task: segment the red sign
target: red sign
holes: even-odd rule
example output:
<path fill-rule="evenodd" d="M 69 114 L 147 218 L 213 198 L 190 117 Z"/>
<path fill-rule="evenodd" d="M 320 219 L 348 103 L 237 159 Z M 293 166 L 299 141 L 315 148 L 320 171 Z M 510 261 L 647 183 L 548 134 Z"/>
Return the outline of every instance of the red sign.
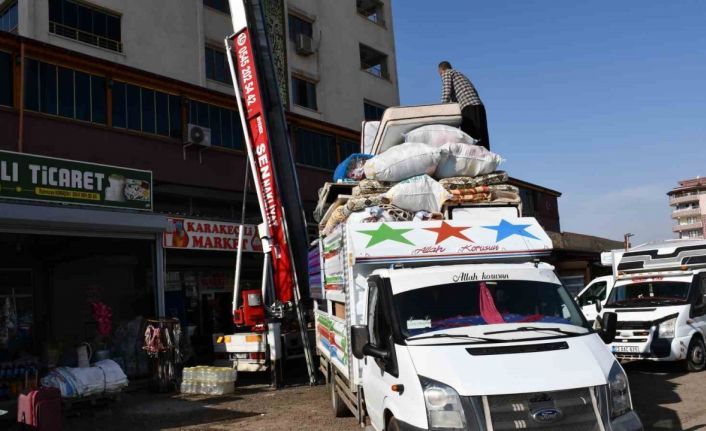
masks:
<path fill-rule="evenodd" d="M 167 248 L 201 250 L 237 251 L 239 229 L 240 225 L 233 223 L 169 217 L 167 230 L 163 235 L 163 246 Z M 243 231 L 243 239 L 242 246 L 244 252 L 262 252 L 262 245 L 255 226 L 251 225 L 245 225 Z"/>
<path fill-rule="evenodd" d="M 235 67 L 236 65 L 250 137 L 248 152 L 255 164 L 255 175 L 258 185 L 257 190 L 259 201 L 269 228 L 273 254 L 272 263 L 273 269 L 274 289 L 276 297 L 283 302 L 289 302 L 293 300 L 293 291 L 294 285 L 293 268 L 284 229 L 284 221 L 281 202 L 274 174 L 270 145 L 262 107 L 261 93 L 254 62 L 252 45 L 249 33 L 246 27 L 234 37 Z"/>

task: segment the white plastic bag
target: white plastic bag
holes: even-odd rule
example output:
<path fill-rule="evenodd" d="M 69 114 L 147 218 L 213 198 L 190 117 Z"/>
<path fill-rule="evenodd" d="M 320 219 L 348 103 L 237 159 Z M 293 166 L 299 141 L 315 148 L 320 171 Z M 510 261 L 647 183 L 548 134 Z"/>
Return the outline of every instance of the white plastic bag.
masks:
<path fill-rule="evenodd" d="M 425 144 L 417 143 L 406 143 L 391 148 L 383 153 L 367 160 L 364 168 L 365 172 L 366 178 L 382 181 L 399 181 L 419 175 L 426 174 L 431 175 L 435 172 L 442 157 L 442 149 L 429 146 Z"/>
<path fill-rule="evenodd" d="M 501 157 L 481 146 L 458 143 L 451 143 L 441 146 L 444 157 L 440 162 L 434 176 L 438 179 L 454 177 L 473 177 L 491 173 L 495 171 L 502 161 Z"/>
<path fill-rule="evenodd" d="M 395 206 L 411 212 L 424 211 L 432 213 L 439 213 L 445 201 L 453 196 L 447 191 L 436 181 L 427 175 L 420 175 L 401 182 L 391 188 L 385 195 L 391 202 Z"/>
<path fill-rule="evenodd" d="M 420 127 L 413 130 L 405 135 L 405 142 L 421 142 L 431 146 L 438 147 L 448 143 L 460 143 L 473 144 L 477 142 L 470 136 L 458 128 L 441 124 L 433 124 Z"/>

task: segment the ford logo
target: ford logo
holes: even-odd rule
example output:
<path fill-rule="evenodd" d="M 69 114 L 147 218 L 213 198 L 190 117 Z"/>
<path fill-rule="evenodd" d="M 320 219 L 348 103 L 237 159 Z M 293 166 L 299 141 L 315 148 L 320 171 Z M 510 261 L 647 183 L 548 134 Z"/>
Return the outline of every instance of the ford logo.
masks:
<path fill-rule="evenodd" d="M 533 412 L 532 417 L 536 423 L 546 424 L 555 422 L 561 419 L 563 415 L 561 411 L 555 408 L 543 408 Z"/>

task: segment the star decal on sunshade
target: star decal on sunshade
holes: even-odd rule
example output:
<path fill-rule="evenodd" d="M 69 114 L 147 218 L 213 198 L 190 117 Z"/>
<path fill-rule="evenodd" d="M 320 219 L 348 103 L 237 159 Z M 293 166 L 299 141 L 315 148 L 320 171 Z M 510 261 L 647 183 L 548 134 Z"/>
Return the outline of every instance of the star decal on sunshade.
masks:
<path fill-rule="evenodd" d="M 394 241 L 414 246 L 412 242 L 403 236 L 406 233 L 414 229 L 394 229 L 384 223 L 376 230 L 359 231 L 357 232 L 372 236 L 371 237 L 366 247 L 371 247 L 387 240 Z"/>
<path fill-rule="evenodd" d="M 497 231 L 496 242 L 498 242 L 513 235 L 517 235 L 530 238 L 539 240 L 540 239 L 525 230 L 530 226 L 530 224 L 514 225 L 507 221 L 502 219 L 497 226 L 483 226 L 483 228 L 489 229 Z"/>
<path fill-rule="evenodd" d="M 473 243 L 473 241 L 462 233 L 465 230 L 470 228 L 470 226 L 457 226 L 455 227 L 450 225 L 444 221 L 442 221 L 440 226 L 436 228 L 423 228 L 426 230 L 437 233 L 436 244 L 439 244 L 449 238 L 454 237 L 468 241 Z"/>

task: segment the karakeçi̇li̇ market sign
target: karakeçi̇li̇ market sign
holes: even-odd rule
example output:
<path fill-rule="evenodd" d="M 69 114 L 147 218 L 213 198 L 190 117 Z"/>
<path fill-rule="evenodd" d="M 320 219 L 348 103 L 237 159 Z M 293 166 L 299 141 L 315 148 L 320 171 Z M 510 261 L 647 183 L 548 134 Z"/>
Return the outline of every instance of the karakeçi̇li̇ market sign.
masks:
<path fill-rule="evenodd" d="M 0 198 L 53 202 L 142 210 L 152 210 L 152 172 L 41 156 L 5 151 L 0 151 Z"/>
<path fill-rule="evenodd" d="M 237 251 L 239 229 L 240 225 L 226 222 L 198 220 L 185 218 L 169 217 L 168 221 L 167 230 L 163 235 L 163 246 L 166 248 L 200 250 Z M 262 252 L 262 244 L 257 232 L 256 226 L 244 224 L 242 248 L 243 252 Z"/>

